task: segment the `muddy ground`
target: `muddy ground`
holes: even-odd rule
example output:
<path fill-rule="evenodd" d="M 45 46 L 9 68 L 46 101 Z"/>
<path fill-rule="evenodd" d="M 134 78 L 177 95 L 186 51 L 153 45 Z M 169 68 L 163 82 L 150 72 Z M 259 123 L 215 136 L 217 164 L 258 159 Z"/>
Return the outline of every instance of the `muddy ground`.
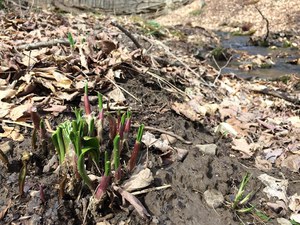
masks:
<path fill-rule="evenodd" d="M 140 156 L 140 164 L 146 164 L 155 177 L 150 187 L 157 187 L 168 184 L 172 186 L 166 189 L 158 190 L 137 196 L 151 215 L 145 219 L 141 218 L 134 208 L 127 203 L 123 204 L 121 197 L 109 189 L 109 195 L 101 206 L 94 212 L 88 208 L 91 194 L 85 186 L 79 186 L 80 194 L 66 193 L 63 199 L 59 200 L 59 184 L 60 180 L 54 172 L 57 163 L 47 172 L 42 171 L 55 154 L 54 147 L 48 142 L 46 152 L 40 152 L 40 147 L 36 150 L 32 151 L 32 128 L 20 125 L 20 133 L 24 135 L 24 141 L 20 142 L 3 137 L 1 141 L 2 147 L 6 146 L 6 151 L 10 164 L 7 168 L 0 162 L 0 214 L 1 224 L 84 224 L 132 224 L 158 224 L 165 225 L 193 224 L 197 225 L 240 224 L 277 224 L 276 218 L 278 218 L 282 209 L 275 212 L 266 206 L 267 199 L 266 194 L 262 192 L 264 186 L 256 177 L 263 172 L 254 166 L 255 156 L 245 159 L 241 159 L 239 154 L 231 149 L 231 139 L 215 134 L 214 129 L 221 120 L 218 114 L 206 117 L 198 121 L 193 121 L 185 116 L 177 114 L 172 108 L 173 102 L 183 100 L 181 95 L 170 91 L 158 80 L 145 73 L 131 73 L 127 69 L 124 76 L 116 80 L 118 85 L 128 91 L 131 95 L 124 93 L 126 100 L 125 105 L 132 110 L 134 122 L 143 123 L 147 126 L 158 128 L 175 133 L 193 144 L 185 144 L 178 139 L 168 155 L 153 147 L 147 148 L 144 144 Z M 249 213 L 239 213 L 230 207 L 243 177 L 249 172 L 253 175 L 245 189 L 246 193 L 253 191 L 250 201 L 258 210 L 268 216 L 270 220 L 264 220 L 255 214 Z M 179 57 L 188 56 L 192 58 L 190 63 L 198 62 L 197 66 L 205 64 L 206 70 L 215 78 L 218 72 L 203 62 L 197 61 L 194 56 L 196 45 L 186 43 L 186 39 L 180 41 L 176 35 L 174 39 L 166 42 Z M 58 115 L 53 115 L 40 110 L 41 115 L 49 120 L 52 128 L 67 118 L 73 117 L 71 107 L 82 105 L 82 92 L 73 100 L 64 102 L 67 106 L 66 110 Z M 273 167 L 267 174 L 279 178 L 285 178 L 289 180 L 288 194 L 294 194 L 300 187 L 299 181 L 300 177 L 298 172 L 293 173 L 285 169 Z M 22 165 L 21 157 L 25 150 L 33 153 L 28 165 L 28 169 L 23 197 L 19 195 L 19 187 L 18 178 Z M 181 66 L 176 73 L 161 73 L 170 82 L 181 90 L 194 86 L 186 81 Z M 216 190 L 220 192 L 225 200 L 216 207 L 209 206 L 203 196 L 206 190 Z M 207 102 L 220 103 L 223 96 L 217 87 L 202 89 Z M 203 38 L 209 37 L 212 43 L 217 43 L 216 34 L 201 29 L 188 26 L 178 26 L 188 37 L 195 35 L 195 29 L 204 32 Z M 204 154 L 194 145 L 217 144 L 216 154 Z M 118 36 L 119 42 L 133 51 L 135 47 L 126 36 L 120 32 Z M 32 92 L 41 96 L 51 95 L 51 91 L 43 86 Z M 105 96 L 109 88 L 95 87 L 90 90 L 90 96 L 95 96 L 100 89 Z M 175 148 L 187 149 L 188 153 L 185 157 L 179 160 Z M 131 25 L 127 26 L 133 32 L 143 32 Z M 165 60 L 170 60 L 167 54 L 160 54 Z M 96 103 L 92 102 L 92 108 L 96 109 Z M 39 196 L 43 188 L 44 197 Z M 208 76 L 204 79 L 210 80 L 212 76 Z M 159 138 L 160 132 L 154 132 Z M 137 101 L 132 95 L 141 100 Z M 174 69 L 178 66 L 173 66 L 170 70 Z"/>

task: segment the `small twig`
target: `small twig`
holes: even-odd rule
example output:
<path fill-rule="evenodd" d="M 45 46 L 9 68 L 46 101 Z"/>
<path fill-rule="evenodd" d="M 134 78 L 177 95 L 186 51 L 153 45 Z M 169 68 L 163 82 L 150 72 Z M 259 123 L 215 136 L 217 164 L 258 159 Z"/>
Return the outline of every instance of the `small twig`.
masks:
<path fill-rule="evenodd" d="M 161 129 L 148 126 L 145 126 L 144 129 L 148 130 L 155 131 L 169 135 L 177 139 L 186 144 L 190 145 L 193 143 L 189 141 L 187 141 L 183 138 L 181 136 L 177 135 L 172 132 L 166 131 Z M 138 128 L 141 125 L 132 125 L 132 127 Z"/>
<path fill-rule="evenodd" d="M 138 195 L 148 193 L 154 191 L 165 189 L 169 188 L 170 187 L 172 186 L 170 185 L 162 185 L 164 186 L 155 187 L 146 189 L 139 191 L 133 192 L 130 194 L 134 195 Z"/>
<path fill-rule="evenodd" d="M 114 86 L 120 90 L 124 91 L 125 92 L 137 101 L 140 102 L 142 101 L 136 97 L 125 89 L 118 85 L 111 79 L 107 76 L 104 77 L 109 80 Z"/>
<path fill-rule="evenodd" d="M 38 42 L 35 43 L 25 44 L 17 46 L 16 47 L 17 50 L 30 50 L 42 48 L 46 47 L 50 47 L 55 46 L 59 44 L 67 46 L 70 46 L 70 42 L 66 39 L 54 39 L 54 40 Z"/>
<path fill-rule="evenodd" d="M 256 6 L 255 7 L 255 8 L 259 13 L 263 19 L 264 20 L 266 21 L 266 28 L 267 30 L 266 35 L 264 39 L 264 43 L 265 41 L 266 43 L 269 36 L 269 21 L 263 14 L 260 9 Z"/>
<path fill-rule="evenodd" d="M 261 90 L 251 90 L 262 94 L 264 94 L 269 95 L 275 97 L 280 98 L 288 102 L 292 103 L 296 105 L 299 105 L 300 104 L 300 100 L 298 98 L 294 98 L 291 96 L 290 96 L 286 93 L 270 89 L 271 88 L 265 88 Z"/>
<path fill-rule="evenodd" d="M 142 48 L 142 45 L 140 44 L 139 43 L 133 35 L 127 30 L 116 22 L 115 21 L 111 21 L 111 25 L 112 25 L 116 27 L 120 30 L 127 36 L 128 36 L 135 45 L 138 48 Z"/>
<path fill-rule="evenodd" d="M 146 75 L 147 74 L 157 79 L 162 82 L 168 86 L 172 89 L 179 93 L 183 96 L 185 97 L 192 98 L 185 93 L 185 92 L 178 88 L 174 85 L 170 83 L 170 82 L 156 74 L 152 72 L 148 71 L 146 71 Z"/>
<path fill-rule="evenodd" d="M 218 80 L 221 75 L 223 69 L 227 67 L 231 60 L 233 56 L 230 56 L 230 57 L 224 66 L 220 67 L 217 62 L 214 56 L 213 57 L 212 56 L 213 60 L 217 67 L 219 71 L 218 72 L 217 76 L 214 81 L 213 84 L 214 86 L 216 82 Z"/>
<path fill-rule="evenodd" d="M 144 36 L 140 36 L 144 39 L 150 43 L 154 42 L 153 41 L 158 45 L 159 45 L 164 48 L 164 49 L 166 53 L 174 58 L 180 63 L 189 71 L 201 80 L 203 85 L 208 86 L 210 88 L 211 88 L 203 78 L 197 73 L 192 69 L 191 70 L 190 66 L 185 63 L 181 60 L 174 54 L 169 50 L 169 47 L 164 44 L 160 41 L 156 40 L 152 40 Z"/>
<path fill-rule="evenodd" d="M 23 122 L 12 121 L 10 120 L 0 119 L 0 121 L 2 121 L 4 123 L 14 124 L 19 125 L 24 127 L 33 128 L 31 129 L 35 128 L 31 125 L 27 123 Z"/>

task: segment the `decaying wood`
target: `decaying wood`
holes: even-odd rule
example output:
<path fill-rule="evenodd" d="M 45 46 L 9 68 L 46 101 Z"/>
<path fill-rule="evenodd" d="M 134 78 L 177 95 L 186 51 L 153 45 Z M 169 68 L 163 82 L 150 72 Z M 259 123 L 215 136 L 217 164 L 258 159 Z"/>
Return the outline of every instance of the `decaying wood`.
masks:
<path fill-rule="evenodd" d="M 183 5 L 188 3 L 193 0 L 36 0 L 37 4 L 47 4 L 51 3 L 56 6 L 64 6 L 68 8 L 68 9 L 72 8 L 83 9 L 91 9 L 93 10 L 98 9 L 101 11 L 110 12 L 118 15 L 121 14 L 130 14 L 151 13 L 163 10 L 166 8 L 171 8 L 179 5 Z M 33 1 L 29 0 L 27 1 Z"/>

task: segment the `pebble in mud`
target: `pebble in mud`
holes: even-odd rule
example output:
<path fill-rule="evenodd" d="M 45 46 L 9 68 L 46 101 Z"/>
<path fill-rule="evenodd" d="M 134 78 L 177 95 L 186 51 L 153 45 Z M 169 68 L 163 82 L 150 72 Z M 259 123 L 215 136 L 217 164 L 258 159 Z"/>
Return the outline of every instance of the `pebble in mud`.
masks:
<path fill-rule="evenodd" d="M 209 155 L 216 155 L 217 145 L 215 144 L 205 144 L 203 145 L 195 145 L 196 149 L 197 149 L 204 154 Z"/>
<path fill-rule="evenodd" d="M 221 192 L 218 191 L 214 189 L 210 189 L 212 190 L 206 190 L 203 195 L 206 202 L 211 208 L 217 208 L 221 206 L 222 206 L 223 202 L 224 202 L 224 198 Z"/>

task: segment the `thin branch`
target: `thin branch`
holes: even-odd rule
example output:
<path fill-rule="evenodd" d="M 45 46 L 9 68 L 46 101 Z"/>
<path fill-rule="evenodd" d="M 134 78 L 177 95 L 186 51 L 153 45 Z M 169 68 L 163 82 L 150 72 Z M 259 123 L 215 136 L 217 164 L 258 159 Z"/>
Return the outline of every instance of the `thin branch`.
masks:
<path fill-rule="evenodd" d="M 144 36 L 141 36 L 142 38 L 150 43 L 154 42 L 158 45 L 159 45 L 164 48 L 164 49 L 166 53 L 174 58 L 180 63 L 189 71 L 201 80 L 202 84 L 210 88 L 211 88 L 203 78 L 197 73 L 192 69 L 191 70 L 190 66 L 185 63 L 169 50 L 169 47 L 165 45 L 165 44 L 160 41 L 156 40 L 152 40 Z"/>
<path fill-rule="evenodd" d="M 166 131 L 162 129 L 148 126 L 145 126 L 144 129 L 148 130 L 155 131 L 169 135 L 177 139 L 186 144 L 190 145 L 193 143 L 191 142 L 186 140 L 180 136 L 175 134 L 172 132 Z M 132 127 L 138 128 L 141 125 L 132 125 Z"/>
<path fill-rule="evenodd" d="M 217 80 L 218 80 L 221 75 L 223 69 L 227 67 L 231 60 L 233 56 L 230 56 L 230 57 L 224 66 L 220 67 L 217 62 L 214 56 L 213 55 L 213 60 L 217 67 L 219 71 L 218 72 L 217 76 L 214 81 L 213 84 L 214 86 Z"/>
<path fill-rule="evenodd" d="M 172 186 L 170 185 L 162 185 L 164 186 L 155 187 L 146 189 L 139 191 L 133 192 L 130 194 L 134 195 L 138 195 L 148 193 L 154 191 L 165 189 L 169 188 L 170 187 Z"/>
<path fill-rule="evenodd" d="M 264 20 L 266 21 L 266 28 L 267 30 L 266 35 L 264 39 L 264 43 L 265 41 L 266 43 L 269 36 L 269 27 L 270 23 L 269 25 L 269 20 L 264 16 L 260 9 L 256 6 L 255 7 L 255 8 L 259 13 L 263 19 Z"/>
<path fill-rule="evenodd" d="M 120 30 L 127 36 L 128 36 L 135 45 L 138 48 L 142 48 L 142 46 L 131 33 L 119 24 L 117 22 L 113 21 L 111 21 L 111 25 L 115 26 L 116 27 Z"/>
<path fill-rule="evenodd" d="M 109 80 L 116 88 L 125 92 L 137 101 L 140 102 L 142 101 L 136 97 L 128 91 L 120 86 L 115 82 L 107 76 L 104 77 Z"/>
<path fill-rule="evenodd" d="M 42 48 L 46 47 L 50 47 L 55 46 L 61 44 L 61 45 L 70 46 L 70 42 L 66 39 L 54 39 L 54 40 L 38 42 L 35 43 L 25 44 L 17 46 L 16 47 L 17 50 L 30 50 Z"/>

